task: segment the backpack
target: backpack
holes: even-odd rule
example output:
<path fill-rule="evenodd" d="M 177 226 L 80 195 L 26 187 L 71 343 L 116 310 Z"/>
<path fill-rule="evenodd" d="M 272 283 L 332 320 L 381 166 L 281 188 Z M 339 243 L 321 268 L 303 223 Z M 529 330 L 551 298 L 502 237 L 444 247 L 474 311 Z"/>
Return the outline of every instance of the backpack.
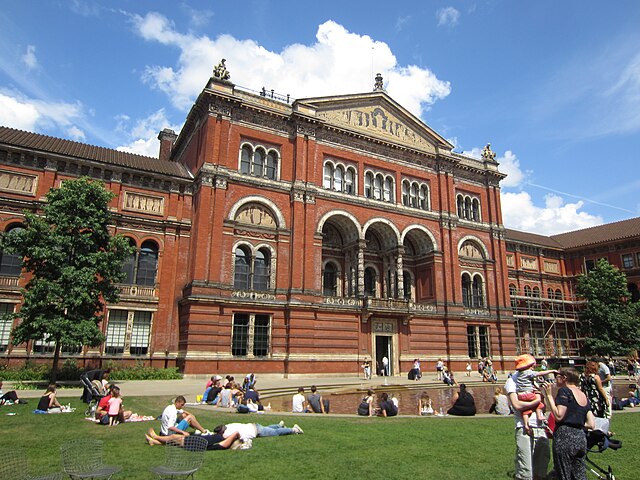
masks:
<path fill-rule="evenodd" d="M 361 402 L 358 407 L 357 412 L 358 415 L 364 416 L 368 416 L 369 414 L 369 404 L 366 400 L 366 396 Z"/>

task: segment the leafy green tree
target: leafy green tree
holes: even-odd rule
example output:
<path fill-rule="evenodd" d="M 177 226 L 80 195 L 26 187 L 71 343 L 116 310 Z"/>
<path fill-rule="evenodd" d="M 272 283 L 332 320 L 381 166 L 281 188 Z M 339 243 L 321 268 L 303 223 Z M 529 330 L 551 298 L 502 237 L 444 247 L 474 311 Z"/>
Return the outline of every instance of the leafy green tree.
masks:
<path fill-rule="evenodd" d="M 620 356 L 630 354 L 640 348 L 640 304 L 631 302 L 627 288 L 627 282 L 625 274 L 610 264 L 605 259 L 600 259 L 593 270 L 578 277 L 577 294 L 588 301 L 581 315 L 580 332 L 584 337 L 584 344 L 585 354 L 602 356 L 607 355 Z"/>
<path fill-rule="evenodd" d="M 98 326 L 103 316 L 104 302 L 117 302 L 119 292 L 115 284 L 123 279 L 122 264 L 132 252 L 126 238 L 119 235 L 112 236 L 108 229 L 110 218 L 109 203 L 114 195 L 101 184 L 85 178 L 63 181 L 60 188 L 50 190 L 41 215 L 25 212 L 24 229 L 13 229 L 2 238 L 2 249 L 23 257 L 23 269 L 31 275 L 23 292 L 24 300 L 21 310 L 12 315 L 22 320 L 12 331 L 12 343 L 16 345 L 31 340 L 46 340 L 55 342 L 51 382 L 56 380 L 61 347 L 82 345 L 97 346 L 105 340 Z"/>

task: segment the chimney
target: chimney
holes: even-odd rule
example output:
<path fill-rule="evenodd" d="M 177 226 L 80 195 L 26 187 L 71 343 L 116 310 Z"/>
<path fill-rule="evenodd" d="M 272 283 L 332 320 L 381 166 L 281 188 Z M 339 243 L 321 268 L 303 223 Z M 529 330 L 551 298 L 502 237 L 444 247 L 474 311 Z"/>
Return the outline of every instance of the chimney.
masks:
<path fill-rule="evenodd" d="M 158 138 L 160 140 L 160 144 L 159 159 L 163 161 L 169 161 L 172 148 L 177 138 L 177 134 L 171 129 L 165 128 L 159 133 Z"/>

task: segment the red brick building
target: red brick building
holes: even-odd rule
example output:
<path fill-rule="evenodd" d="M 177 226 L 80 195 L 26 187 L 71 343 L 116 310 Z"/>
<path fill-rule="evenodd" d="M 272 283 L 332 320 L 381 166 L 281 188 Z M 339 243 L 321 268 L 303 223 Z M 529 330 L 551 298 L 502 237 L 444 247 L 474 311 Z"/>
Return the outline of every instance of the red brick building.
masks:
<path fill-rule="evenodd" d="M 488 145 L 479 160 L 455 153 L 451 144 L 387 95 L 379 84 L 369 93 L 294 100 L 249 92 L 213 76 L 194 104 L 178 137 L 167 129 L 160 133 L 160 158 L 151 158 L 0 127 L 0 229 L 20 228 L 23 209 L 38 210 L 47 191 L 65 179 L 85 175 L 103 182 L 115 195 L 113 232 L 128 236 L 138 251 L 125 265 L 127 275 L 119 304 L 107 306 L 106 343 L 97 349 L 69 345 L 64 355 L 84 363 L 142 360 L 155 366 L 177 365 L 189 374 L 217 371 L 357 373 L 363 361 L 389 358 L 392 375 L 408 371 L 415 357 L 432 364 L 440 357 L 459 370 L 470 360 L 490 356 L 501 369 L 521 350 L 564 356 L 577 354 L 573 319 L 550 312 L 566 327 L 543 332 L 540 350 L 538 315 L 521 315 L 518 303 L 528 290 L 552 294 L 549 304 L 569 306 L 573 276 L 581 271 L 581 256 L 586 244 L 574 245 L 563 235 L 550 238 L 506 230 L 502 224 L 498 165 Z M 0 311 L 19 309 L 22 284 L 19 259 L 4 253 L 0 259 Z M 19 362 L 52 354 L 47 339 L 13 348 L 9 343 L 11 324 L 0 322 L 0 361 Z M 640 259 L 632 247 L 634 269 Z"/>

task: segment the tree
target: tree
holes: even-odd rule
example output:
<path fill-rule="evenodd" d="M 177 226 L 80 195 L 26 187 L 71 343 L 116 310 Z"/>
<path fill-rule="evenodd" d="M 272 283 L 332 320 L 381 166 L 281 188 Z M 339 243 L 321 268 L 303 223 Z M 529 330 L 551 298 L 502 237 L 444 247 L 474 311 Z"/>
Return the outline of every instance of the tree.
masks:
<path fill-rule="evenodd" d="M 12 331 L 12 343 L 16 345 L 32 340 L 43 340 L 55 342 L 51 381 L 55 383 L 61 346 L 97 346 L 105 340 L 98 326 L 103 317 L 104 302 L 117 302 L 119 296 L 116 282 L 123 280 L 122 264 L 131 252 L 127 239 L 120 235 L 112 236 L 108 229 L 110 218 L 109 203 L 114 195 L 101 184 L 85 178 L 65 180 L 59 188 L 48 191 L 42 215 L 26 212 L 24 228 L 11 230 L 2 239 L 2 248 L 23 257 L 23 269 L 31 275 L 23 293 L 24 301 L 20 311 L 12 315 L 22 320 Z"/>
<path fill-rule="evenodd" d="M 611 355 L 616 356 L 627 355 L 640 348 L 640 304 L 630 302 L 625 273 L 621 272 L 602 258 L 592 270 L 578 277 L 577 294 L 588 301 L 581 315 L 581 321 L 579 325 L 580 332 L 584 337 L 584 347 L 586 355 L 606 356 Z"/>

